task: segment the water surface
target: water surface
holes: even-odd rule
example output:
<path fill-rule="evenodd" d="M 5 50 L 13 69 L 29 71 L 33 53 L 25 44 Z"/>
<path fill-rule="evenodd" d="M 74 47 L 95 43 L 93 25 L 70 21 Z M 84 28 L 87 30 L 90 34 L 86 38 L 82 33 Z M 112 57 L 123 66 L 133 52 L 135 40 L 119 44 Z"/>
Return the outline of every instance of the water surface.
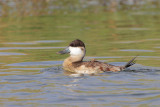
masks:
<path fill-rule="evenodd" d="M 0 5 L 1 6 L 0 10 L 0 82 L 0 105 L 6 107 L 30 107 L 75 106 L 79 106 L 83 107 L 88 106 L 99 107 L 103 106 L 114 107 L 130 106 L 149 107 L 159 107 L 160 103 L 160 53 L 160 23 L 160 18 L 159 9 L 156 0 L 151 3 L 140 1 L 136 3 L 132 2 L 122 2 L 118 1 L 117 4 L 104 0 L 104 2 L 88 0 L 79 2 L 61 2 L 49 0 L 39 1 L 39 5 L 35 2 L 31 1 L 27 2 L 17 2 L 25 7 L 17 11 L 20 5 L 15 2 L 7 2 L 4 0 Z M 55 53 L 63 49 L 73 40 L 79 38 L 85 42 L 87 51 L 85 60 L 90 60 L 94 59 L 116 65 L 124 65 L 132 58 L 138 55 L 136 64 L 122 72 L 110 72 L 94 75 L 76 75 L 65 72 L 62 67 L 63 60 L 69 55 L 58 55 Z M 5 2 L 9 6 L 5 8 Z"/>

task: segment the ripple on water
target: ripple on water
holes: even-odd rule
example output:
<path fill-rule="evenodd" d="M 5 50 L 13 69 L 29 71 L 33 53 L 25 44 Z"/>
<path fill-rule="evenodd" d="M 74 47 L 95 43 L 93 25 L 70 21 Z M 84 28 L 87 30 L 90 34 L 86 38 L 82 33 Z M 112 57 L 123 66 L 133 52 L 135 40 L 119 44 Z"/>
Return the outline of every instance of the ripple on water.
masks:
<path fill-rule="evenodd" d="M 156 38 L 157 39 L 146 39 L 133 41 L 122 41 L 116 42 L 118 41 L 115 42 L 111 42 L 114 43 L 122 43 L 126 44 L 133 43 L 138 43 L 151 41 L 160 41 L 160 39 Z"/>
<path fill-rule="evenodd" d="M 0 50 L 6 50 L 19 49 L 23 49 L 21 50 L 28 49 L 57 49 L 66 48 L 64 47 L 1 47 Z"/>
<path fill-rule="evenodd" d="M 145 30 L 152 30 L 148 28 L 129 28 L 125 27 L 127 28 L 117 28 L 117 30 L 134 30 L 138 31 Z"/>
<path fill-rule="evenodd" d="M 156 48 L 160 48 L 160 47 L 154 47 Z"/>
<path fill-rule="evenodd" d="M 40 41 L 36 41 L 34 42 L 41 43 L 53 43 L 64 42 L 64 40 L 42 40 Z"/>
<path fill-rule="evenodd" d="M 160 12 L 151 12 L 139 11 L 140 12 L 131 13 L 134 15 L 160 15 Z"/>
<path fill-rule="evenodd" d="M 10 69 L 6 69 L 9 70 L 42 70 L 44 68 L 8 68 Z"/>
<path fill-rule="evenodd" d="M 41 62 L 26 62 L 16 63 L 5 65 L 8 66 L 46 66 L 57 65 L 62 64 L 63 61 L 43 61 Z"/>
<path fill-rule="evenodd" d="M 156 56 L 138 56 L 139 58 L 139 60 L 153 60 L 151 61 L 155 60 L 153 61 L 157 60 L 160 60 L 160 57 Z"/>
<path fill-rule="evenodd" d="M 148 58 L 160 58 L 160 57 L 156 56 L 139 56 L 137 57 Z"/>
<path fill-rule="evenodd" d="M 36 72 L 28 72 L 27 76 L 24 72 L 17 74 L 19 75 L 1 76 L 1 97 L 5 96 L 6 99 L 15 98 L 23 99 L 25 101 L 23 102 L 20 100 L 12 99 L 12 102 L 23 103 L 25 106 L 29 102 L 29 103 L 42 104 L 64 104 L 64 105 L 68 104 L 69 106 L 73 105 L 90 104 L 94 105 L 95 104 L 100 104 L 101 107 L 102 104 L 114 106 L 112 105 L 118 106 L 119 104 L 124 105 L 138 104 L 136 105 L 143 104 L 150 104 L 150 102 L 159 104 L 159 97 L 158 97 L 160 88 L 159 83 L 159 75 L 153 75 L 153 73 L 143 72 L 140 73 L 128 71 L 114 73 L 112 72 L 108 73 L 104 73 L 101 75 L 92 76 L 72 77 L 66 76 L 62 71 L 62 67 L 52 67 L 41 70 L 44 72 L 34 73 Z M 136 69 L 139 70 L 137 66 L 132 68 Z M 142 68 L 147 68 L 145 67 L 139 66 Z M 150 72 L 150 66 L 148 70 Z M 28 65 L 27 63 L 23 65 Z M 16 73 L 18 72 L 11 72 Z"/>
<path fill-rule="evenodd" d="M 90 59 L 94 58 L 96 59 L 105 58 L 123 58 L 119 56 L 120 57 L 116 56 L 106 56 L 108 57 L 104 56 L 100 57 L 101 56 L 98 56 L 94 57 L 85 57 Z"/>
<path fill-rule="evenodd" d="M 27 55 L 23 53 L 18 53 L 6 52 L 0 52 L 0 56 L 4 56 L 17 55 Z"/>
<path fill-rule="evenodd" d="M 43 40 L 39 41 L 35 41 L 23 42 L 7 42 L 2 44 L 9 44 L 22 45 L 29 45 L 41 43 L 52 43 L 65 42 L 62 40 Z"/>
<path fill-rule="evenodd" d="M 147 50 L 135 49 L 123 49 L 118 51 L 122 51 L 135 52 L 156 52 L 152 50 Z"/>

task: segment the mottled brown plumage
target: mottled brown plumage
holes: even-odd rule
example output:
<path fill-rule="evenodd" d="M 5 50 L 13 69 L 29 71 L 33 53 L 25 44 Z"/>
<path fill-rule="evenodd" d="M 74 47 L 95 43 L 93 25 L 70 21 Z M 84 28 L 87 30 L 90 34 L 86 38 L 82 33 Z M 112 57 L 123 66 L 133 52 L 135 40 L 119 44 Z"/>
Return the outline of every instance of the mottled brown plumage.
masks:
<path fill-rule="evenodd" d="M 78 62 L 73 62 L 72 65 L 74 68 L 78 68 L 82 66 L 83 65 L 87 68 L 91 67 L 91 68 L 95 69 L 93 68 L 100 67 L 98 69 L 104 72 L 107 71 L 119 71 L 123 69 L 125 67 L 116 66 L 102 62 L 96 61 L 91 60 L 93 61 L 86 61 L 80 62 L 82 61 Z"/>

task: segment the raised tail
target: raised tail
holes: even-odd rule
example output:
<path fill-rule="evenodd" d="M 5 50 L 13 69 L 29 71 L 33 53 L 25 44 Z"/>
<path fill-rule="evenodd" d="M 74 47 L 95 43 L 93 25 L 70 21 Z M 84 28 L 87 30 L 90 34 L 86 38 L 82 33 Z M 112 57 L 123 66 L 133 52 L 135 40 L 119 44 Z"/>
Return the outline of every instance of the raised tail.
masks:
<path fill-rule="evenodd" d="M 124 67 L 124 69 L 129 67 L 135 64 L 136 61 L 135 60 L 137 56 L 135 57 L 128 62 L 126 64 Z"/>

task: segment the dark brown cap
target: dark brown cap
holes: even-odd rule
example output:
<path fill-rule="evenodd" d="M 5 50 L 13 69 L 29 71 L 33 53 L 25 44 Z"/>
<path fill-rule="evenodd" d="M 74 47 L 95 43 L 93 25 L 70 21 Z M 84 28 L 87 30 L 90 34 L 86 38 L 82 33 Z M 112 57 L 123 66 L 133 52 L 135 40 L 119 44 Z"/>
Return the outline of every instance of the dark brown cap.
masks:
<path fill-rule="evenodd" d="M 74 47 L 85 47 L 85 45 L 81 40 L 77 39 L 73 41 L 72 41 L 69 46 Z"/>

